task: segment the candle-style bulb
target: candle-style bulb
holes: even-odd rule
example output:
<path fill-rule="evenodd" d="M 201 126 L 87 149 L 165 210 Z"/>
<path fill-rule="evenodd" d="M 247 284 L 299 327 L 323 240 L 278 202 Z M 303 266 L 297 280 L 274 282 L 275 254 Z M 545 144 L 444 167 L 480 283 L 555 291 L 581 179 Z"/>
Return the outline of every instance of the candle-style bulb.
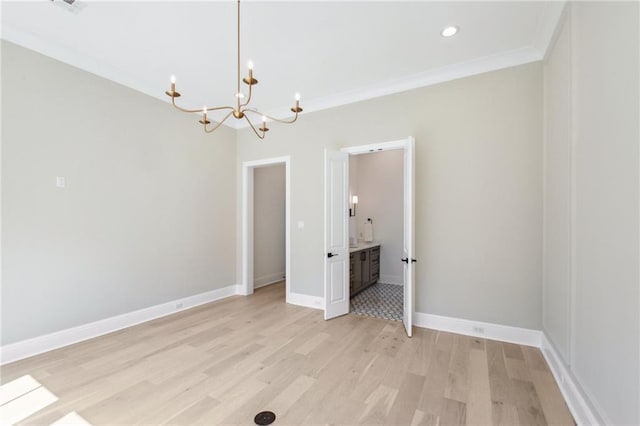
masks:
<path fill-rule="evenodd" d="M 247 65 L 249 70 L 253 70 L 254 66 L 254 63 L 250 60 L 249 60 Z"/>
<path fill-rule="evenodd" d="M 170 77 L 170 81 L 173 85 L 174 84 L 176 83 L 176 79 L 175 75 L 171 75 Z"/>
<path fill-rule="evenodd" d="M 204 116 L 206 116 L 207 112 L 207 107 L 205 106 L 203 106 L 203 110 L 202 111 Z"/>
<path fill-rule="evenodd" d="M 262 119 L 263 124 L 265 124 L 267 120 L 266 116 L 263 116 Z"/>
<path fill-rule="evenodd" d="M 295 99 L 296 101 L 300 101 L 300 93 L 296 93 L 295 95 Z"/>

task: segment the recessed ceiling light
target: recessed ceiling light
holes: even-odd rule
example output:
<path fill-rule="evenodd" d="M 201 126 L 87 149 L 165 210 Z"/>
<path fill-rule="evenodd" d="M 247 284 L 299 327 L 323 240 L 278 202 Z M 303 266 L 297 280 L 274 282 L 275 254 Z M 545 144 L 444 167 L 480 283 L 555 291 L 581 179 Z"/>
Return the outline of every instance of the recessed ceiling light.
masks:
<path fill-rule="evenodd" d="M 458 32 L 458 27 L 454 26 L 449 26 L 442 30 L 441 35 L 444 37 L 450 37 L 454 35 Z"/>

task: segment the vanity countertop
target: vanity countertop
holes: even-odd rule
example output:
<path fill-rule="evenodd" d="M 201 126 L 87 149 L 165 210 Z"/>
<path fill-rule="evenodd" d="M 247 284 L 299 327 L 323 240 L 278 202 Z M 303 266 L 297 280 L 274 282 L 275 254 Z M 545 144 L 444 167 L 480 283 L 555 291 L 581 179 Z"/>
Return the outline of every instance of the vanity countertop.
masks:
<path fill-rule="evenodd" d="M 352 253 L 382 245 L 380 241 L 376 241 L 370 242 L 359 241 L 357 245 L 358 246 L 350 246 L 349 251 L 349 253 Z"/>

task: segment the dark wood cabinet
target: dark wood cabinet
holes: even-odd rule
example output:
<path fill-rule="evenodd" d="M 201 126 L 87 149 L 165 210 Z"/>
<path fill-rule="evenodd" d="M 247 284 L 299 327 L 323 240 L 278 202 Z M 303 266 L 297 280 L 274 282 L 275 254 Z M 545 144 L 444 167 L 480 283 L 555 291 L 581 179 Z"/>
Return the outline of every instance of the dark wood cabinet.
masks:
<path fill-rule="evenodd" d="M 352 252 L 350 255 L 350 295 L 352 296 L 363 290 L 369 286 L 376 283 L 379 278 L 380 252 L 380 246 L 375 246 Z"/>

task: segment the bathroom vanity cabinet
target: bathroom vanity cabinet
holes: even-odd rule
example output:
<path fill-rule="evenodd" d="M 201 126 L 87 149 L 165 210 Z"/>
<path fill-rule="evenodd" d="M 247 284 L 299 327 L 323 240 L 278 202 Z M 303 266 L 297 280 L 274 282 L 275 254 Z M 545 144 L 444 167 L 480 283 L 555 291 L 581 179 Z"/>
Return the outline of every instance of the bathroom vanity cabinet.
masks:
<path fill-rule="evenodd" d="M 380 272 L 380 243 L 362 243 L 357 246 L 350 248 L 350 295 L 352 296 L 378 281 Z"/>

